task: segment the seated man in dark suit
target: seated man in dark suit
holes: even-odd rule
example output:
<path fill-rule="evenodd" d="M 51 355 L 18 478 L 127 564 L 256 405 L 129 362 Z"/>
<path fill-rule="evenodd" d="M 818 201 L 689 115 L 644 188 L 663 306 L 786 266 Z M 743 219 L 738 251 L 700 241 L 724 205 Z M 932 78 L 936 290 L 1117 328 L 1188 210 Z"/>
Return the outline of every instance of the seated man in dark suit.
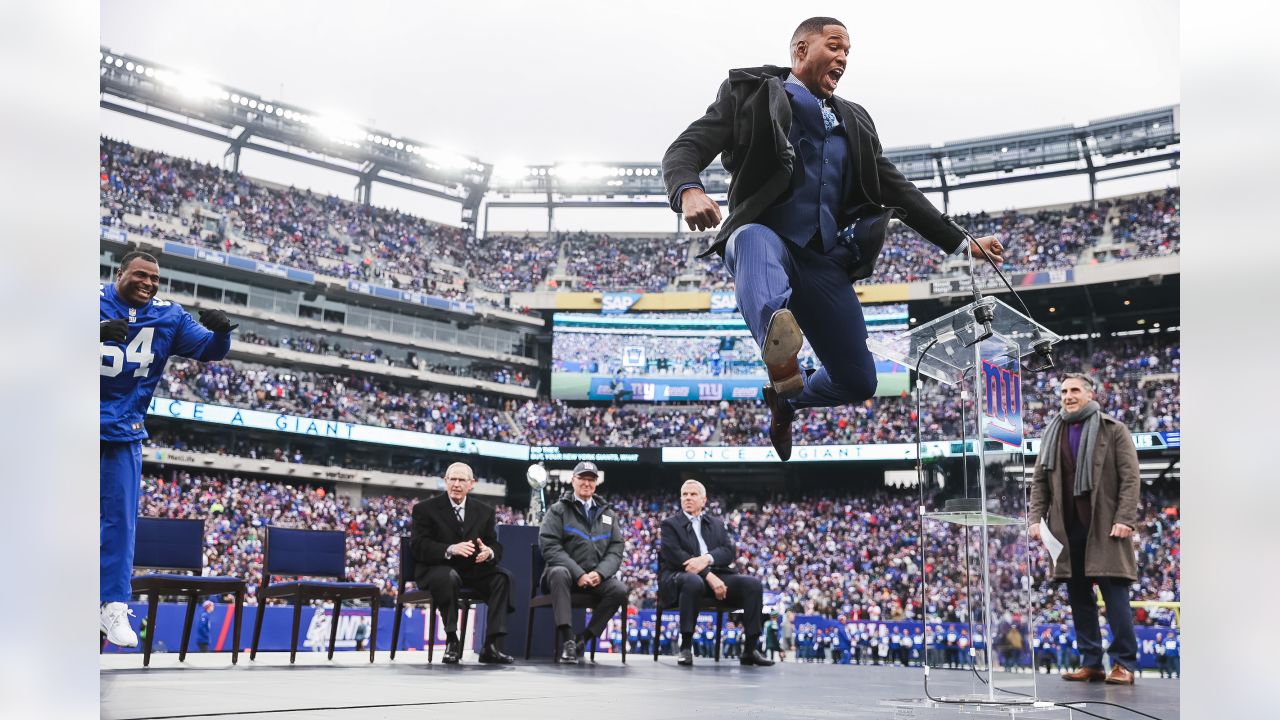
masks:
<path fill-rule="evenodd" d="M 446 648 L 443 661 L 450 664 L 458 663 L 462 654 L 462 644 L 457 634 L 458 592 L 463 585 L 486 594 L 487 617 L 487 637 L 479 659 L 483 663 L 512 663 L 512 657 L 502 652 L 501 643 L 507 631 L 507 614 L 512 611 L 509 603 L 510 577 L 509 572 L 498 566 L 503 551 L 496 534 L 495 511 L 491 506 L 467 496 L 476 483 L 472 469 L 464 463 L 453 463 L 445 472 L 446 494 L 414 504 L 411 548 L 416 561 L 418 587 L 429 591 L 436 606 L 442 613 L 446 634 Z"/>
<path fill-rule="evenodd" d="M 679 604 L 681 643 L 678 664 L 687 666 L 693 663 L 692 645 L 700 601 L 708 595 L 743 607 L 744 650 L 740 658 L 741 665 L 769 666 L 774 663 L 757 650 L 762 628 L 762 587 L 758 578 L 737 574 L 732 566 L 737 555 L 736 548 L 720 519 L 703 513 L 707 500 L 705 487 L 697 480 L 688 480 L 681 487 L 681 503 L 683 511 L 662 521 L 659 560 L 659 602 L 666 606 Z"/>

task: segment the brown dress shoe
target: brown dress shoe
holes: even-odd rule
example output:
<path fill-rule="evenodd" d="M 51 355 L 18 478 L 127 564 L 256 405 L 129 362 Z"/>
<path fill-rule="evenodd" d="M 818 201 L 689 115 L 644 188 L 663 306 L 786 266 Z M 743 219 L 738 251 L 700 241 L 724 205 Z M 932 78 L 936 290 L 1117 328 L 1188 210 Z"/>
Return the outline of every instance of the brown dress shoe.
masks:
<path fill-rule="evenodd" d="M 792 447 L 792 431 L 791 427 L 795 414 L 794 408 L 785 400 L 779 397 L 772 385 L 766 385 L 763 392 L 765 401 L 771 412 L 769 433 L 772 444 L 780 460 L 785 461 L 790 459 Z"/>
<path fill-rule="evenodd" d="M 803 345 L 803 334 L 791 311 L 783 307 L 772 314 L 761 349 L 762 359 L 766 366 L 771 383 L 780 398 L 791 398 L 801 393 L 804 385 L 798 364 L 797 356 Z"/>
<path fill-rule="evenodd" d="M 1135 683 L 1135 673 L 1116 663 L 1105 679 L 1106 684 L 1118 684 L 1131 685 Z"/>
<path fill-rule="evenodd" d="M 1093 667 L 1082 667 L 1077 670 L 1063 674 L 1062 679 L 1069 681 L 1074 681 L 1093 682 L 1106 680 L 1107 676 L 1101 668 Z"/>

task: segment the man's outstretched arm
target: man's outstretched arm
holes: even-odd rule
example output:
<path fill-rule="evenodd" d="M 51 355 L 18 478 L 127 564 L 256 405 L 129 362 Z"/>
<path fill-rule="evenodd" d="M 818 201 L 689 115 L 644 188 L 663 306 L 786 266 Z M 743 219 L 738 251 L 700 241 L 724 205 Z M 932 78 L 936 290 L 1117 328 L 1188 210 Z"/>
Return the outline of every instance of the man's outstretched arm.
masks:
<path fill-rule="evenodd" d="M 672 211 L 684 213 L 692 229 L 704 229 L 720 224 L 719 207 L 705 195 L 699 174 L 722 152 L 729 146 L 732 140 L 733 106 L 728 79 L 720 87 L 716 99 L 708 108 L 705 114 L 679 135 L 666 151 L 662 164 L 664 181 Z M 686 197 L 690 202 L 685 206 Z"/>

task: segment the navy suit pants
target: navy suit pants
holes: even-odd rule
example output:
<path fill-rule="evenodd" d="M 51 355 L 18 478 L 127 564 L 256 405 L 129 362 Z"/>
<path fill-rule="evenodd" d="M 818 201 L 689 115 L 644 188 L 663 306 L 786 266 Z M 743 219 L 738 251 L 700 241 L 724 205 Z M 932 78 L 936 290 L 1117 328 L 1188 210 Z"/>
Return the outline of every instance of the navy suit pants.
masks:
<path fill-rule="evenodd" d="M 856 259 L 852 250 L 840 244 L 825 254 L 818 242 L 801 247 L 784 239 L 766 225 L 751 223 L 734 232 L 725 249 L 724 263 L 735 280 L 737 305 L 758 345 L 762 345 L 772 314 L 783 307 L 790 308 L 822 367 L 806 377 L 803 392 L 789 401 L 795 408 L 830 407 L 861 402 L 875 395 L 877 380 L 874 358 L 866 346 L 867 331 L 863 312 L 848 273 Z"/>

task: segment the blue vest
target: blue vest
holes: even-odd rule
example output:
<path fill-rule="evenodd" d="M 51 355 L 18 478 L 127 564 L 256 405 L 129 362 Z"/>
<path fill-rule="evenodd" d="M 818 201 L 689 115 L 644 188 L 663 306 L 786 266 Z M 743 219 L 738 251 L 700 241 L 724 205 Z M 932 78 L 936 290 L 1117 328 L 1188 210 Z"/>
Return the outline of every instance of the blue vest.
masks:
<path fill-rule="evenodd" d="M 821 236 L 824 253 L 835 247 L 838 228 L 838 215 L 843 195 L 845 170 L 850 154 L 844 122 L 829 132 L 825 129 L 819 100 L 803 86 L 784 82 L 784 87 L 790 98 L 793 118 L 788 138 L 796 154 L 789 191 L 784 194 L 758 218 L 758 222 L 767 226 L 792 243 L 803 247 L 816 235 Z"/>

